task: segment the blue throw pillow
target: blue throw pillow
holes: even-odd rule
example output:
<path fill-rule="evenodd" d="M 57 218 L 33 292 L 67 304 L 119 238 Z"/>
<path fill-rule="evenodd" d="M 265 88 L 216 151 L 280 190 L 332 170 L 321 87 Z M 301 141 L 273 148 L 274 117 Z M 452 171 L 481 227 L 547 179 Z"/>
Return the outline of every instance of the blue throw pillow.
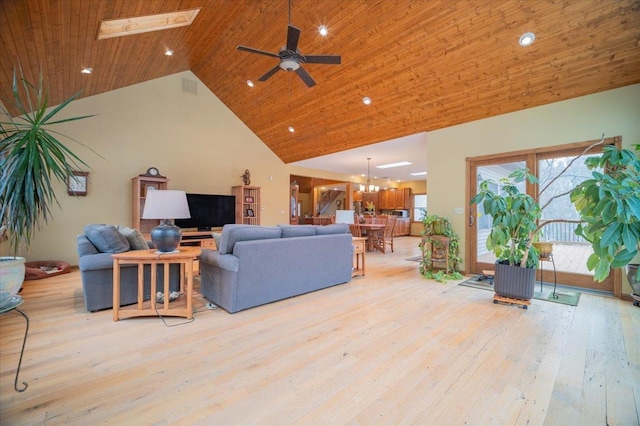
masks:
<path fill-rule="evenodd" d="M 125 252 L 130 250 L 130 245 L 126 238 L 121 234 L 115 226 L 102 224 L 92 224 L 84 227 L 84 233 L 88 240 L 102 253 L 118 253 Z"/>

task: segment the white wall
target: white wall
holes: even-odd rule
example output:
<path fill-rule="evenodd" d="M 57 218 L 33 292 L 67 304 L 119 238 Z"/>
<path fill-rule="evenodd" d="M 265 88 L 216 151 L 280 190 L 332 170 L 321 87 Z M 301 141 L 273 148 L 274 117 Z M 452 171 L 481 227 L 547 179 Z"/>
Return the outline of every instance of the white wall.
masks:
<path fill-rule="evenodd" d="M 603 133 L 608 137 L 622 135 L 625 148 L 640 143 L 640 84 L 609 91 L 476 121 L 427 133 L 427 165 L 429 181 L 429 213 L 448 217 L 461 239 L 461 247 L 465 247 L 466 237 L 467 215 L 453 215 L 453 208 L 460 207 L 468 211 L 465 204 L 466 158 L 470 157 L 599 139 Z M 628 283 L 622 292 L 629 293 Z"/>

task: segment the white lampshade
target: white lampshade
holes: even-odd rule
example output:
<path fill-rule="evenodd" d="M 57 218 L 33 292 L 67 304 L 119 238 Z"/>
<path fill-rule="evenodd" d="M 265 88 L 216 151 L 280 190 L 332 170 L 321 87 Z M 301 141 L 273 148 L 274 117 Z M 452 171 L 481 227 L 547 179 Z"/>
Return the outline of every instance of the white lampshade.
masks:
<path fill-rule="evenodd" d="M 184 219 L 191 218 L 185 191 L 173 190 L 153 190 L 147 192 L 142 219 Z"/>

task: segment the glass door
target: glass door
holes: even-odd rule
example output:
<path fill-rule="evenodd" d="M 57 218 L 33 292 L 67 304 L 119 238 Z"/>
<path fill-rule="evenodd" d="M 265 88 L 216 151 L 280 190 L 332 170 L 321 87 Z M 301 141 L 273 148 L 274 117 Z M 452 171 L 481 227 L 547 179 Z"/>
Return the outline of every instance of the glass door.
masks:
<path fill-rule="evenodd" d="M 592 273 L 586 267 L 588 257 L 592 254 L 591 246 L 575 234 L 576 222 L 579 216 L 569 199 L 569 192 L 578 184 L 591 176 L 591 172 L 584 166 L 584 151 L 592 142 L 585 142 L 562 147 L 552 147 L 524 152 L 517 155 L 491 156 L 468 159 L 468 201 L 477 193 L 480 182 L 486 179 L 498 180 L 509 175 L 514 170 L 528 167 L 530 172 L 538 177 L 539 185 L 534 185 L 522 183 L 521 191 L 525 191 L 538 200 L 543 209 L 541 223 L 549 223 L 542 228 L 541 240 L 553 242 L 552 261 L 541 261 L 541 267 L 544 271 L 543 281 L 553 281 L 553 267 L 555 267 L 559 284 L 595 289 L 614 293 L 614 273 L 601 283 L 594 282 Z M 494 270 L 495 256 L 487 249 L 486 241 L 492 226 L 492 218 L 484 214 L 482 205 L 469 205 L 468 210 L 467 246 L 466 255 L 468 272 L 481 275 L 483 270 Z M 590 155 L 601 153 L 601 147 L 590 150 Z M 557 175 L 568 167 L 561 177 Z M 494 190 L 501 190 L 498 186 Z"/>
<path fill-rule="evenodd" d="M 481 274 L 483 270 L 494 270 L 494 266 L 496 259 L 492 252 L 487 248 L 486 242 L 492 226 L 492 218 L 484 213 L 482 204 L 469 206 L 469 242 L 468 246 L 471 250 L 467 255 L 467 259 L 473 259 L 469 264 L 471 273 Z M 521 169 L 527 166 L 527 158 L 524 156 L 520 158 L 513 158 L 501 160 L 489 160 L 472 162 L 469 176 L 474 178 L 470 180 L 470 186 L 471 194 L 475 195 L 478 191 L 479 186 L 482 181 L 488 179 L 498 182 L 502 178 L 506 178 L 515 170 Z M 523 192 L 527 190 L 523 181 L 519 189 Z M 500 190 L 497 183 L 493 190 L 499 192 Z"/>

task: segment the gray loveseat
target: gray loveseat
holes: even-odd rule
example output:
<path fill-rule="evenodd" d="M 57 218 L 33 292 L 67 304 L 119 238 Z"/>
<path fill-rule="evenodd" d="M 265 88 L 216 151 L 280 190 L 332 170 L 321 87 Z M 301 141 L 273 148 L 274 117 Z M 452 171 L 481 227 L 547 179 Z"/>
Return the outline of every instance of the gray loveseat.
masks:
<path fill-rule="evenodd" d="M 144 240 L 139 231 L 127 227 L 101 224 L 93 224 L 84 227 L 84 234 L 77 235 L 77 249 L 85 304 L 87 311 L 96 311 L 113 307 L 113 253 L 153 248 L 151 243 Z M 122 265 L 121 270 L 121 283 L 120 306 L 136 303 L 138 294 L 138 284 L 137 265 Z M 170 287 L 173 292 L 179 290 L 179 265 L 173 263 L 170 267 Z M 150 265 L 144 265 L 144 299 L 148 300 L 150 296 Z M 158 265 L 157 274 L 158 283 L 163 283 L 164 269 Z"/>
<path fill-rule="evenodd" d="M 296 226 L 282 225 L 274 227 L 243 225 L 225 225 L 217 242 L 217 250 L 203 249 L 200 258 L 201 291 L 204 297 L 231 313 L 351 281 L 353 252 L 352 239 L 348 224 L 334 224 L 326 226 L 300 225 Z"/>

